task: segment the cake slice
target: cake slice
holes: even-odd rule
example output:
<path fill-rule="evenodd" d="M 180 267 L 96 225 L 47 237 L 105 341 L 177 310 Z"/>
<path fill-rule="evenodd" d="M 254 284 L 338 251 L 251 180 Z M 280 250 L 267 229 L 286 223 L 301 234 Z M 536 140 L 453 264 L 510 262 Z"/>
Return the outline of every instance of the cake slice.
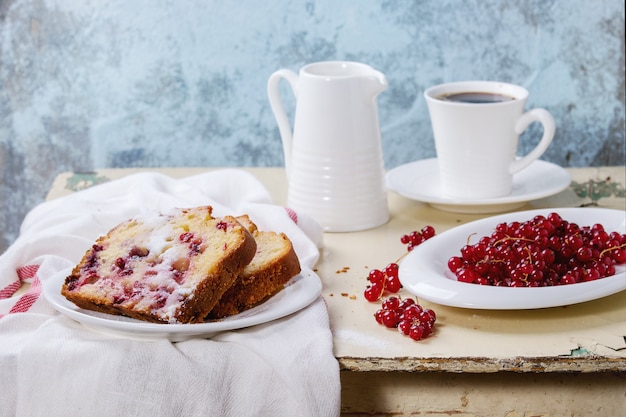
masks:
<path fill-rule="evenodd" d="M 291 242 L 285 234 L 266 231 L 260 231 L 247 215 L 243 215 L 236 218 L 252 235 L 256 241 L 257 245 L 256 253 L 253 259 L 243 270 L 236 281 L 223 295 L 207 317 L 211 319 L 217 319 L 240 313 L 261 303 L 284 288 L 285 284 L 293 277 L 300 273 L 301 267 Z"/>
<path fill-rule="evenodd" d="M 123 315 L 142 320 L 163 323 L 189 323 L 202 322 L 224 293 L 235 281 L 243 269 L 255 256 L 256 242 L 250 233 L 233 217 L 213 218 L 211 206 L 183 209 L 176 209 L 166 214 L 154 213 L 142 215 L 118 225 L 96 241 L 66 279 L 61 292 L 66 298 L 82 308 L 112 314 Z"/>

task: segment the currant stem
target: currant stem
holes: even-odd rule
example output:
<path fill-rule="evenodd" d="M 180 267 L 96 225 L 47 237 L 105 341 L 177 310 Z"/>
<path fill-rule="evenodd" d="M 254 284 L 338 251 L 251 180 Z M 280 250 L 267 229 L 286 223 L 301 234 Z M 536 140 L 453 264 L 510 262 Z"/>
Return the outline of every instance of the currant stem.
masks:
<path fill-rule="evenodd" d="M 620 245 L 604 249 L 599 255 L 600 259 L 605 253 L 610 252 L 619 249 L 625 248 L 626 247 L 626 243 Z"/>

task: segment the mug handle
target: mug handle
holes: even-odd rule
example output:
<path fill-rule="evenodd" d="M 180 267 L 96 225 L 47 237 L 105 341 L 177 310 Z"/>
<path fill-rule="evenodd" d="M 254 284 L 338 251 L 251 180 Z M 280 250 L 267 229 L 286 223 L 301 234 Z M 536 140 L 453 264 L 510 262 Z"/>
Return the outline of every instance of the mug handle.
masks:
<path fill-rule="evenodd" d="M 282 69 L 273 73 L 268 79 L 267 92 L 271 108 L 277 122 L 282 142 L 283 147 L 285 170 L 288 178 L 290 174 L 290 165 L 292 144 L 293 138 L 291 126 L 282 103 L 279 92 L 279 83 L 282 78 L 286 79 L 289 83 L 294 95 L 297 100 L 298 92 L 298 84 L 299 76 L 294 72 L 287 69 Z"/>
<path fill-rule="evenodd" d="M 538 122 L 542 124 L 543 128 L 543 135 L 539 143 L 532 151 L 522 158 L 514 160 L 510 167 L 510 173 L 513 174 L 525 168 L 540 157 L 548 147 L 553 139 L 555 132 L 555 122 L 553 116 L 545 109 L 538 108 L 529 111 L 525 113 L 518 119 L 514 128 L 517 135 L 519 135 L 526 130 L 529 125 L 534 122 Z"/>

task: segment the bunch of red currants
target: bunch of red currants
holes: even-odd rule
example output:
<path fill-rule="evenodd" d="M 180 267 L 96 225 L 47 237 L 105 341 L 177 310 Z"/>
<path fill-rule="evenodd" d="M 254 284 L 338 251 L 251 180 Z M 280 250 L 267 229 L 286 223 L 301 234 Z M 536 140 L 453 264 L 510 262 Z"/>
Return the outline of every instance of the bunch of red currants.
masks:
<path fill-rule="evenodd" d="M 435 312 L 430 309 L 425 309 L 417 303 L 417 301 L 411 298 L 402 299 L 396 295 L 392 295 L 382 301 L 381 307 L 374 315 L 376 322 L 389 328 L 397 328 L 403 334 L 414 340 L 421 340 L 427 337 L 432 333 L 436 318 Z M 383 269 L 373 269 L 369 272 L 368 279 L 369 283 L 364 292 L 365 299 L 371 302 L 380 301 L 385 294 L 397 294 L 402 288 L 398 273 L 399 267 L 398 262 L 392 262 Z M 406 245 L 409 252 L 414 248 L 435 235 L 435 229 L 431 226 L 427 226 L 419 231 L 414 231 L 401 237 L 401 242 Z"/>

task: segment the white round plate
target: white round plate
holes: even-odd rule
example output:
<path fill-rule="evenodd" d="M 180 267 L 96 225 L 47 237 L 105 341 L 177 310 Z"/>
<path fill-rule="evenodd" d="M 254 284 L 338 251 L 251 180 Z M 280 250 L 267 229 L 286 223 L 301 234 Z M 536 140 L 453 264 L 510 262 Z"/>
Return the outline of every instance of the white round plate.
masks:
<path fill-rule="evenodd" d="M 546 308 L 574 304 L 604 297 L 621 291 L 626 290 L 626 265 L 617 265 L 615 275 L 594 281 L 560 286 L 529 288 L 498 287 L 459 282 L 447 267 L 447 262 L 450 257 L 460 254 L 460 250 L 467 242 L 468 237 L 472 236 L 472 243 L 476 242 L 480 237 L 491 234 L 497 224 L 501 222 L 522 221 L 531 219 L 536 215 L 547 215 L 552 212 L 558 212 L 563 219 L 582 226 L 600 223 L 604 225 L 605 230 L 626 233 L 626 211 L 597 208 L 561 208 L 525 211 L 490 217 L 462 225 L 435 236 L 413 249 L 402 261 L 399 268 L 399 278 L 405 289 L 419 298 L 439 304 L 457 307 L 479 309 L 508 310 Z"/>
<path fill-rule="evenodd" d="M 432 158 L 409 163 L 390 170 L 386 175 L 387 187 L 405 197 L 413 200 L 425 202 L 438 209 L 451 212 L 466 213 L 496 213 L 511 210 L 521 206 L 526 202 L 554 195 L 567 188 L 571 181 L 570 174 L 564 169 L 554 164 L 539 160 L 535 161 L 528 167 L 513 176 L 513 184 L 511 193 L 503 197 L 476 200 L 456 199 L 443 195 L 441 185 L 437 158 Z"/>
<path fill-rule="evenodd" d="M 146 322 L 122 316 L 113 315 L 82 309 L 65 298 L 60 292 L 66 276 L 70 273 L 71 269 L 61 271 L 49 278 L 43 285 L 43 295 L 59 312 L 89 328 L 104 333 L 136 339 L 168 339 L 172 341 L 180 341 L 192 338 L 209 338 L 222 331 L 239 329 L 269 322 L 286 316 L 302 309 L 312 303 L 321 293 L 322 286 L 320 278 L 311 270 L 303 267 L 301 273 L 290 280 L 286 285 L 284 289 L 260 305 L 236 315 L 225 318 L 219 321 L 193 324 L 163 324 Z"/>

